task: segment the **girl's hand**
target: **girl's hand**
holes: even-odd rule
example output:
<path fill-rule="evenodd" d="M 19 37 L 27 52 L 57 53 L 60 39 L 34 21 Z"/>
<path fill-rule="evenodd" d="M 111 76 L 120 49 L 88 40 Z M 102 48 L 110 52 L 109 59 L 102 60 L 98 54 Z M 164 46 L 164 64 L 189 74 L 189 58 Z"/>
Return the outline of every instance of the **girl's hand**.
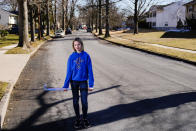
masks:
<path fill-rule="evenodd" d="M 65 88 L 64 91 L 68 91 L 69 90 Z"/>
<path fill-rule="evenodd" d="M 93 88 L 88 88 L 88 91 L 93 91 Z"/>

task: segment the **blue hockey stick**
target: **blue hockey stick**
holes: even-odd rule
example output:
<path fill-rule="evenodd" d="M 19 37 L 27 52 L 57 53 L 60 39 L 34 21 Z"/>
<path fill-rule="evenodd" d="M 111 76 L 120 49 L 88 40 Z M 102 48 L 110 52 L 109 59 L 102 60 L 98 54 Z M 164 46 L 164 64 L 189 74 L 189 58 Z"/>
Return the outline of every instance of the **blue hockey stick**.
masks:
<path fill-rule="evenodd" d="M 67 89 L 63 88 L 48 88 L 46 83 L 45 85 L 44 83 L 44 90 L 47 91 L 64 91 Z M 70 90 L 69 87 L 67 90 Z"/>

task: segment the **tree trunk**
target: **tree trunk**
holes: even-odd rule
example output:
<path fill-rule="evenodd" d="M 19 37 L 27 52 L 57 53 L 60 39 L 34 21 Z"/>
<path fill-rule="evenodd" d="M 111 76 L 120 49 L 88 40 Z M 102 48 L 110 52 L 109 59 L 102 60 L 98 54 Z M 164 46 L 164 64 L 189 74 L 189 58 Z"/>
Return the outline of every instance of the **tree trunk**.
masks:
<path fill-rule="evenodd" d="M 93 23 L 94 25 L 94 20 L 93 22 L 94 18 L 94 13 L 93 8 L 92 6 L 92 10 L 91 23 L 92 32 L 94 30 Z"/>
<path fill-rule="evenodd" d="M 49 36 L 50 34 L 50 25 L 49 12 L 49 0 L 47 0 L 47 13 L 46 11 L 47 15 L 46 13 L 47 17 L 47 34 L 45 35 Z"/>
<path fill-rule="evenodd" d="M 65 30 L 65 2 L 66 1 L 62 0 L 62 29 Z"/>
<path fill-rule="evenodd" d="M 68 27 L 69 25 L 72 30 L 73 25 L 72 27 L 73 23 L 72 24 L 74 15 L 75 8 L 75 4 L 74 0 L 72 0 L 72 2 L 70 12 L 70 17 L 68 18 L 70 18 L 68 23 Z"/>
<path fill-rule="evenodd" d="M 33 41 L 34 43 L 35 39 L 35 24 L 33 16 L 33 11 L 34 11 L 33 7 L 30 7 L 30 28 L 31 32 L 30 30 L 31 34 L 31 41 Z"/>
<path fill-rule="evenodd" d="M 102 24 L 101 11 L 102 9 L 101 0 L 99 0 L 99 35 L 100 35 L 104 34 L 102 32 Z"/>
<path fill-rule="evenodd" d="M 44 21 L 42 13 L 43 15 L 43 12 L 41 11 L 40 18 L 40 27 L 41 33 L 41 37 L 42 39 L 44 37 L 43 32 L 44 34 L 43 25 Z"/>
<path fill-rule="evenodd" d="M 135 1 L 134 5 L 135 3 L 134 16 L 134 34 L 138 34 L 138 0 L 135 0 Z"/>
<path fill-rule="evenodd" d="M 88 17 L 88 24 L 87 25 L 88 25 L 88 28 L 91 26 L 91 18 L 89 14 L 89 17 Z M 89 13 L 90 14 L 90 13 Z"/>
<path fill-rule="evenodd" d="M 27 4 L 27 0 L 17 0 L 18 4 L 19 16 L 19 41 L 18 45 L 19 47 L 30 48 L 28 33 L 28 13 Z"/>
<path fill-rule="evenodd" d="M 40 9 L 40 5 L 38 5 L 38 39 L 41 40 L 41 16 Z"/>
<path fill-rule="evenodd" d="M 68 0 L 66 0 L 65 11 L 65 19 L 66 25 L 66 29 L 68 29 Z"/>
<path fill-rule="evenodd" d="M 96 32 L 97 34 L 98 26 L 98 5 L 97 3 L 96 12 L 96 22 L 95 29 L 96 27 Z"/>
<path fill-rule="evenodd" d="M 105 37 L 110 37 L 109 30 L 109 0 L 106 0 L 106 25 L 105 29 L 106 27 Z"/>
<path fill-rule="evenodd" d="M 56 7 L 56 2 L 58 1 L 55 0 L 55 14 L 54 12 L 55 16 L 54 21 L 55 21 L 54 24 L 54 32 L 56 32 L 57 25 L 57 21 L 56 14 L 57 14 Z"/>

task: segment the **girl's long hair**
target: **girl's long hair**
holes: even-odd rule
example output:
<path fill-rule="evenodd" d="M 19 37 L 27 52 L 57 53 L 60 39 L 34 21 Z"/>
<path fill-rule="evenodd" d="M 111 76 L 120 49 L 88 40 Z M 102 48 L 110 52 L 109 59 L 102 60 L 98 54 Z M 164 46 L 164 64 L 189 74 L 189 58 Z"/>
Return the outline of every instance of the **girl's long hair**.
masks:
<path fill-rule="evenodd" d="M 74 47 L 74 42 L 76 41 L 80 43 L 82 48 L 81 51 L 84 51 L 84 47 L 83 42 L 79 37 L 76 37 L 72 43 L 72 46 L 75 53 L 76 51 L 76 49 Z"/>

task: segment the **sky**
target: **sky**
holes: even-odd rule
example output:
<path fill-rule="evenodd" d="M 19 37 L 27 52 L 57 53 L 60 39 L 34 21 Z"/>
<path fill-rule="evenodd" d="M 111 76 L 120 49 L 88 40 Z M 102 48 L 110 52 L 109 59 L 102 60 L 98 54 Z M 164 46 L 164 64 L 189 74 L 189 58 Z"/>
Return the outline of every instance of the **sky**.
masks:
<path fill-rule="evenodd" d="M 117 8 L 118 6 L 121 12 L 124 8 L 125 9 L 127 10 L 124 12 L 128 12 L 125 14 L 128 15 L 130 14 L 131 7 L 130 9 L 131 4 L 132 6 L 131 1 L 134 1 L 132 0 L 122 0 L 121 2 L 117 3 Z M 186 3 L 190 1 L 193 1 L 191 0 L 154 0 L 159 2 L 156 3 L 159 5 L 164 5 L 174 2 L 182 1 Z"/>
<path fill-rule="evenodd" d="M 131 0 L 121 0 L 123 1 L 119 2 L 116 4 L 118 8 L 119 7 L 121 9 L 125 8 L 129 8 L 130 4 L 131 6 L 130 1 L 133 1 Z M 187 2 L 191 1 L 192 0 L 156 0 L 159 1 L 158 4 L 163 5 L 168 4 L 173 2 L 182 1 L 186 3 Z M 81 5 L 85 5 L 85 1 L 87 0 L 78 0 L 78 4 Z M 109 0 L 112 1 L 118 1 L 116 0 Z"/>
<path fill-rule="evenodd" d="M 190 0 L 157 0 L 158 2 L 158 4 L 163 5 L 168 4 L 173 2 L 182 1 L 186 3 L 187 2 L 192 1 Z M 116 5 L 120 5 L 117 7 L 122 7 L 123 8 L 129 5 L 130 5 L 130 1 L 133 1 L 131 0 L 122 0 L 122 2 L 120 2 Z"/>

